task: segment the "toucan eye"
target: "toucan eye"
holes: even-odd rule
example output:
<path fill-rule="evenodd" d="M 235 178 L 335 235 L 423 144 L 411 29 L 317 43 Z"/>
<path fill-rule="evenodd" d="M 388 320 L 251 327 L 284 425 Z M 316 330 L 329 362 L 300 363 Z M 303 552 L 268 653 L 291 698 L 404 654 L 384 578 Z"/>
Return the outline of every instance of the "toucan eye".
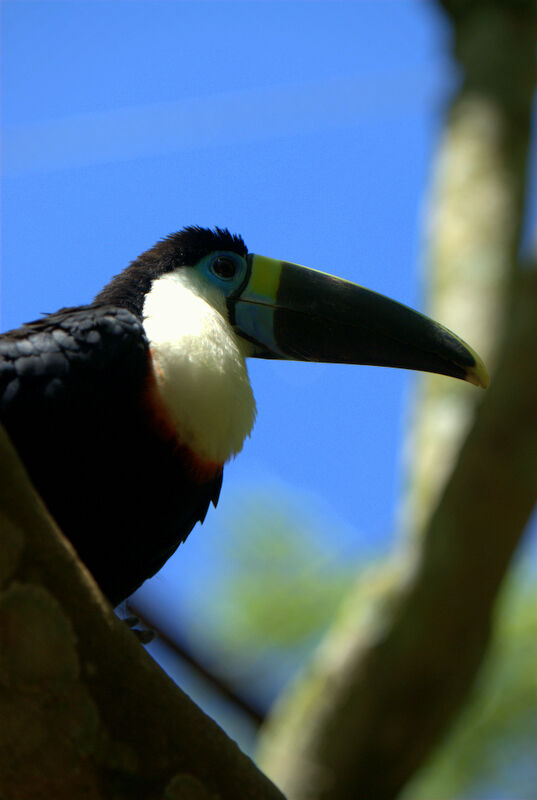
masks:
<path fill-rule="evenodd" d="M 237 264 L 233 258 L 226 256 L 218 256 L 212 263 L 211 267 L 214 274 L 218 277 L 224 280 L 230 280 L 235 276 L 237 269 Z"/>

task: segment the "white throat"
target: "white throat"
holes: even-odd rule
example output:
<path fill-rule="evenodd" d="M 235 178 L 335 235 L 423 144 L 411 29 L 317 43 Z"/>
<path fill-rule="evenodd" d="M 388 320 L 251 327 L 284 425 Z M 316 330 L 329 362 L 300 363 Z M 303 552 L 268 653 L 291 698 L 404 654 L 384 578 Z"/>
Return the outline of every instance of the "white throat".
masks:
<path fill-rule="evenodd" d="M 254 424 L 256 408 L 245 362 L 248 344 L 235 335 L 228 321 L 224 296 L 216 289 L 206 285 L 192 268 L 184 267 L 156 279 L 145 299 L 143 310 L 143 323 L 152 351 L 158 388 L 176 428 L 179 438 L 201 458 L 221 464 L 240 451 Z"/>

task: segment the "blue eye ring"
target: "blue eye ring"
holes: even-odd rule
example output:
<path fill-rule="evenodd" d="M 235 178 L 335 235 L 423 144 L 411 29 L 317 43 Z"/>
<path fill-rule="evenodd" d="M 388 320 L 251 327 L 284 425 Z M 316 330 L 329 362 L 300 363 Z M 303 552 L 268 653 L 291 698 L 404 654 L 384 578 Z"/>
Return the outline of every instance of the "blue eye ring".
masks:
<path fill-rule="evenodd" d="M 212 273 L 219 279 L 225 281 L 231 281 L 237 274 L 239 266 L 236 260 L 232 256 L 224 255 L 218 255 L 211 263 L 210 268 Z"/>

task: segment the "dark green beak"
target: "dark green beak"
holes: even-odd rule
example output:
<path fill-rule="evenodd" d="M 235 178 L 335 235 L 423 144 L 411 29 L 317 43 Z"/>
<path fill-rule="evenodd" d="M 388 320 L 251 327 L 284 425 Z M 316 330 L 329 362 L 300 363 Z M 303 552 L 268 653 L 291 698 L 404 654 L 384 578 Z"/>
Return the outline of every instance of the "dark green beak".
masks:
<path fill-rule="evenodd" d="M 248 273 L 240 291 L 229 300 L 230 315 L 238 334 L 254 343 L 254 356 L 259 357 L 394 367 L 449 375 L 486 388 L 490 380 L 485 365 L 475 351 L 449 330 L 425 316 L 397 302 L 345 280 L 295 264 L 251 254 L 247 257 Z"/>

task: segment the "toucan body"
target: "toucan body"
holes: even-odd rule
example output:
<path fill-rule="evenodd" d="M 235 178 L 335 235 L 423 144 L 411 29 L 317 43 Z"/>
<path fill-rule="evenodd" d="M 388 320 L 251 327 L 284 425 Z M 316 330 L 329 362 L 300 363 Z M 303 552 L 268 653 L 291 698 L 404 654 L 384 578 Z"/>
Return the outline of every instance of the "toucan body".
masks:
<path fill-rule="evenodd" d="M 224 464 L 240 451 L 253 426 L 257 412 L 245 362 L 248 357 L 275 358 L 399 367 L 447 374 L 485 387 L 489 379 L 482 361 L 472 349 L 444 327 L 402 305 L 352 283 L 301 266 L 248 253 L 243 240 L 224 229 L 189 227 L 160 241 L 120 273 L 86 306 L 65 308 L 0 336 L 0 418 L 18 451 L 35 486 L 63 533 L 68 537 L 112 604 L 116 605 L 159 570 L 219 497 Z"/>

